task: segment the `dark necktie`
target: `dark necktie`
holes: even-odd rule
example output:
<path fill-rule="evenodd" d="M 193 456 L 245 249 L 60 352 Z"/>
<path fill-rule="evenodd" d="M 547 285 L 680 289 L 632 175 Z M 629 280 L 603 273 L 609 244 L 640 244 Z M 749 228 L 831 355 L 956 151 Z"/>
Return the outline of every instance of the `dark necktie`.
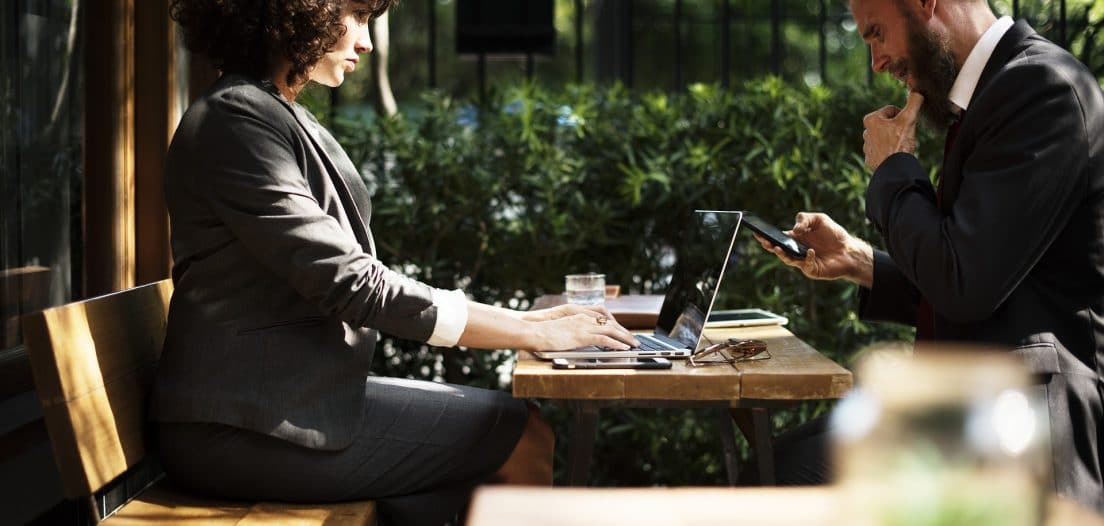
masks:
<path fill-rule="evenodd" d="M 929 341 L 934 339 L 934 313 L 931 305 L 922 294 L 918 305 L 916 325 L 917 330 L 916 335 L 916 341 Z M 946 160 L 956 138 L 963 115 L 960 114 L 949 127 L 946 136 L 943 161 L 944 165 L 937 182 L 936 191 L 936 201 L 937 207 L 942 207 L 943 175 L 946 170 Z"/>

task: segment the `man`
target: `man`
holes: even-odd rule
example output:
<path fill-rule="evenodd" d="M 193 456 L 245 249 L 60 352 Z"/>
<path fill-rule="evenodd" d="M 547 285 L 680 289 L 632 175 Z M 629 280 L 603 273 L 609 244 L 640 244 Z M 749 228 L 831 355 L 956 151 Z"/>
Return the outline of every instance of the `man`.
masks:
<path fill-rule="evenodd" d="M 813 279 L 847 279 L 860 285 L 860 313 L 865 319 L 916 323 L 918 339 L 991 343 L 1012 348 L 1044 383 L 1050 419 L 1055 491 L 1104 512 L 1101 449 L 1104 419 L 1104 98 L 1096 78 L 1070 54 L 1036 34 L 1026 23 L 995 17 L 985 0 L 852 0 L 851 8 L 862 38 L 870 47 L 874 72 L 890 72 L 912 91 L 905 109 L 888 106 L 865 117 L 864 154 L 873 174 L 866 196 L 867 215 L 883 236 L 887 251 L 874 250 L 822 214 L 799 213 L 791 235 L 811 248 L 804 259 L 791 259 L 759 239 L 766 248 Z M 921 112 L 932 125 L 949 127 L 939 184 L 933 188 L 920 161 L 913 154 L 915 125 Z"/>

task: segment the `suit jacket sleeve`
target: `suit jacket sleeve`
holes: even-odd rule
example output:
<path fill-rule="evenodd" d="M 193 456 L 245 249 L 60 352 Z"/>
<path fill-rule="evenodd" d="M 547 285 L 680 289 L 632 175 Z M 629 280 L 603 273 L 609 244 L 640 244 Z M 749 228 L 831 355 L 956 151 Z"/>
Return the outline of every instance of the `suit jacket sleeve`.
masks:
<path fill-rule="evenodd" d="M 211 108 L 223 114 L 206 121 L 209 125 L 197 135 L 204 138 L 206 151 L 199 162 L 203 163 L 193 178 L 197 193 L 205 197 L 213 212 L 260 263 L 282 278 L 308 301 L 315 302 L 326 315 L 336 315 L 351 325 L 371 327 L 402 337 L 424 341 L 429 338 L 435 324 L 436 312 L 429 287 L 392 271 L 363 249 L 352 234 L 322 208 L 312 191 L 303 172 L 307 145 L 296 137 L 290 115 L 284 119 L 265 118 L 247 101 L 240 104 L 225 101 Z"/>
<path fill-rule="evenodd" d="M 919 296 L 916 288 L 900 270 L 886 252 L 875 249 L 873 267 L 873 283 L 870 289 L 859 287 L 859 315 L 863 320 L 895 322 L 910 325 L 915 324 Z"/>
<path fill-rule="evenodd" d="M 1086 125 L 1078 99 L 1065 73 L 1059 68 L 1031 61 L 999 73 L 992 82 L 993 90 L 1003 87 L 1003 91 L 986 94 L 980 104 L 971 103 L 970 113 L 981 120 L 973 127 L 974 147 L 963 163 L 960 188 L 951 208 L 941 212 L 936 205 L 934 193 L 924 170 L 913 155 L 900 153 L 890 157 L 876 170 L 866 194 L 867 215 L 883 235 L 889 255 L 902 274 L 917 287 L 942 317 L 960 323 L 982 320 L 992 314 L 1027 275 L 1071 216 L 1085 188 L 1079 177 L 1088 161 Z"/>

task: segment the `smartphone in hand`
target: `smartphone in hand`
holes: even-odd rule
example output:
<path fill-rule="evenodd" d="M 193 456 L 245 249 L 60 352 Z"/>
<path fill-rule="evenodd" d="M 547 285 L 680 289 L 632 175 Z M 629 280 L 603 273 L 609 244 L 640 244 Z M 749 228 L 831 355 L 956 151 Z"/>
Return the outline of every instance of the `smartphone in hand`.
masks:
<path fill-rule="evenodd" d="M 768 241 L 773 245 L 782 248 L 789 256 L 801 259 L 805 258 L 808 247 L 784 233 L 779 229 L 753 213 L 748 212 L 744 212 L 741 223 Z"/>

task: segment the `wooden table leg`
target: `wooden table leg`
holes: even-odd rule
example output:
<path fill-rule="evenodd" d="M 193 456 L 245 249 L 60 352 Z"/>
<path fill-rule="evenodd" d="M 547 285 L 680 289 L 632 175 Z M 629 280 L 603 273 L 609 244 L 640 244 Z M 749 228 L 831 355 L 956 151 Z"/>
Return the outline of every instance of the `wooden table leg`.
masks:
<path fill-rule="evenodd" d="M 735 433 L 736 431 L 733 419 L 728 410 L 721 410 L 717 412 L 717 416 L 718 430 L 722 440 L 724 463 L 725 463 L 729 486 L 736 485 L 739 473 L 738 462 L 738 453 L 736 449 Z"/>
<path fill-rule="evenodd" d="M 753 408 L 753 424 L 756 445 L 755 449 L 761 485 L 772 485 L 776 483 L 775 477 L 773 445 L 769 408 Z"/>
<path fill-rule="evenodd" d="M 585 402 L 578 402 L 574 404 L 574 423 L 569 444 L 567 482 L 568 486 L 586 486 L 594 443 L 597 423 L 600 407 L 596 404 Z"/>
<path fill-rule="evenodd" d="M 760 407 L 736 408 L 731 410 L 732 418 L 752 447 L 756 460 L 760 485 L 772 485 L 776 484 L 773 455 L 773 443 L 771 433 L 771 425 L 769 409 Z"/>

